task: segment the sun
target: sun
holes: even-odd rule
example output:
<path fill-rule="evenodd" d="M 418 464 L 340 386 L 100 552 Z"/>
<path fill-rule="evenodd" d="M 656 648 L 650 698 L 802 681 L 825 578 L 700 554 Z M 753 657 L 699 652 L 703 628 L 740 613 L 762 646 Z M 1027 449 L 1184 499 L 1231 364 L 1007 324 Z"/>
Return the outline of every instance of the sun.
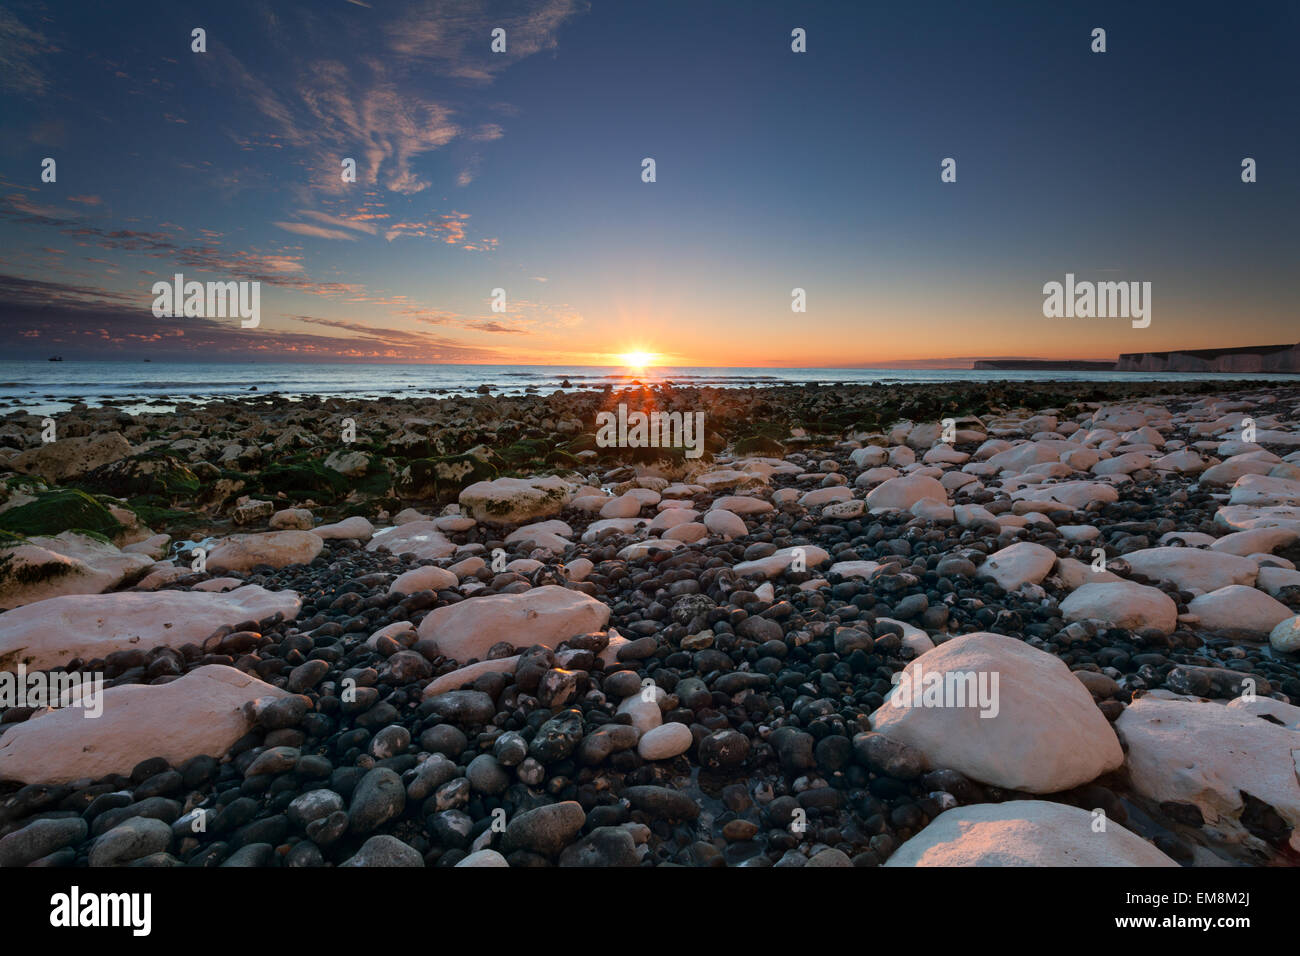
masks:
<path fill-rule="evenodd" d="M 638 350 L 620 354 L 619 359 L 626 367 L 642 369 L 652 364 L 655 359 L 655 354 Z"/>

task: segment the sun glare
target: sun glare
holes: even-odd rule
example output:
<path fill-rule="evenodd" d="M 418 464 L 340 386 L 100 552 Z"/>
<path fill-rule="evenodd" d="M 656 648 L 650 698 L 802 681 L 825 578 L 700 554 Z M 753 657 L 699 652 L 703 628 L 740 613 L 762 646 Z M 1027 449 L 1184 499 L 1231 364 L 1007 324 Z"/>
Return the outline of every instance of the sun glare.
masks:
<path fill-rule="evenodd" d="M 619 356 L 621 362 L 626 366 L 634 368 L 644 368 L 654 363 L 655 355 L 652 353 L 641 351 L 634 351 L 625 353 Z"/>

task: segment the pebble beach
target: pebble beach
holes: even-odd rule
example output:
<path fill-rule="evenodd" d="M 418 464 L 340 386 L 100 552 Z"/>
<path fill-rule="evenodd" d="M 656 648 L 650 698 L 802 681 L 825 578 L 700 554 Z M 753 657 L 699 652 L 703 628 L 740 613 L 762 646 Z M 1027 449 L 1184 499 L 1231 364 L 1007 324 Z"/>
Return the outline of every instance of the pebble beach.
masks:
<path fill-rule="evenodd" d="M 780 384 L 737 388 L 633 385 L 545 394 L 361 399 L 240 394 L 148 413 L 77 401 L 51 418 L 18 410 L 0 417 L 0 675 L 101 679 L 96 716 L 75 700 L 4 700 L 0 712 L 0 867 L 530 867 L 1293 866 L 1300 861 L 1300 387 L 1287 381 Z M 704 416 L 701 456 L 677 448 L 611 447 L 597 440 L 597 415 L 618 408 Z"/>

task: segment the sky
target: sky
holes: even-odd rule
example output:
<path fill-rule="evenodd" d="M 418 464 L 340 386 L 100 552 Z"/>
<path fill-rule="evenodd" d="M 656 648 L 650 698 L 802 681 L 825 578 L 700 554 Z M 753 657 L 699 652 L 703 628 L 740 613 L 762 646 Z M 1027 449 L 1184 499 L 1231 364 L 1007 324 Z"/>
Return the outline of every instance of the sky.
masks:
<path fill-rule="evenodd" d="M 1124 352 L 1278 344 L 1299 340 L 1300 212 L 1300 5 L 1293 2 L 1179 3 L 764 2 L 577 0 L 423 2 L 13 3 L 0 8 L 0 348 L 5 358 L 439 362 L 627 365 L 629 353 L 660 365 L 861 367 L 977 357 L 1111 359 Z M 260 282 L 260 324 L 244 329 L 238 317 L 154 316 L 154 283 L 179 273 L 188 281 Z M 1045 282 L 1151 282 L 1151 319 L 1044 317 Z M 1256 160 L 1256 182 L 1242 182 L 1243 158 Z M 794 29 L 806 31 L 806 53 L 791 50 Z M 1094 28 L 1105 29 L 1106 52 L 1092 52 Z M 956 182 L 940 180 L 946 158 L 956 160 Z M 342 162 L 355 159 L 356 182 L 343 182 Z M 793 289 L 804 289 L 806 312 L 792 311 Z M 655 160 L 655 182 L 643 182 L 643 159 Z M 505 53 L 491 50 L 496 28 L 505 30 Z M 45 159 L 55 160 L 55 181 L 41 180 Z M 204 29 L 205 51 L 192 50 L 194 28 Z"/>

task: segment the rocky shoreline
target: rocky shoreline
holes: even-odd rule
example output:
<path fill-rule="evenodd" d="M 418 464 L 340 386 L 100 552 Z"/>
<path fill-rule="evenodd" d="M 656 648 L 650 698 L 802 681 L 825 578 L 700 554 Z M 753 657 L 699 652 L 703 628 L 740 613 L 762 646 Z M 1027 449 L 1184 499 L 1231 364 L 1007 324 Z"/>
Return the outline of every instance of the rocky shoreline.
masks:
<path fill-rule="evenodd" d="M 80 404 L 49 423 L 17 410 L 0 421 L 0 672 L 103 674 L 102 716 L 89 720 L 79 707 L 0 707 L 0 866 L 529 866 L 1294 865 L 1300 861 L 1300 617 L 1300 387 L 1269 382 L 675 388 L 366 402 L 253 396 L 137 415 Z M 601 447 L 595 416 L 618 407 L 706 415 L 703 457 L 677 449 Z"/>

